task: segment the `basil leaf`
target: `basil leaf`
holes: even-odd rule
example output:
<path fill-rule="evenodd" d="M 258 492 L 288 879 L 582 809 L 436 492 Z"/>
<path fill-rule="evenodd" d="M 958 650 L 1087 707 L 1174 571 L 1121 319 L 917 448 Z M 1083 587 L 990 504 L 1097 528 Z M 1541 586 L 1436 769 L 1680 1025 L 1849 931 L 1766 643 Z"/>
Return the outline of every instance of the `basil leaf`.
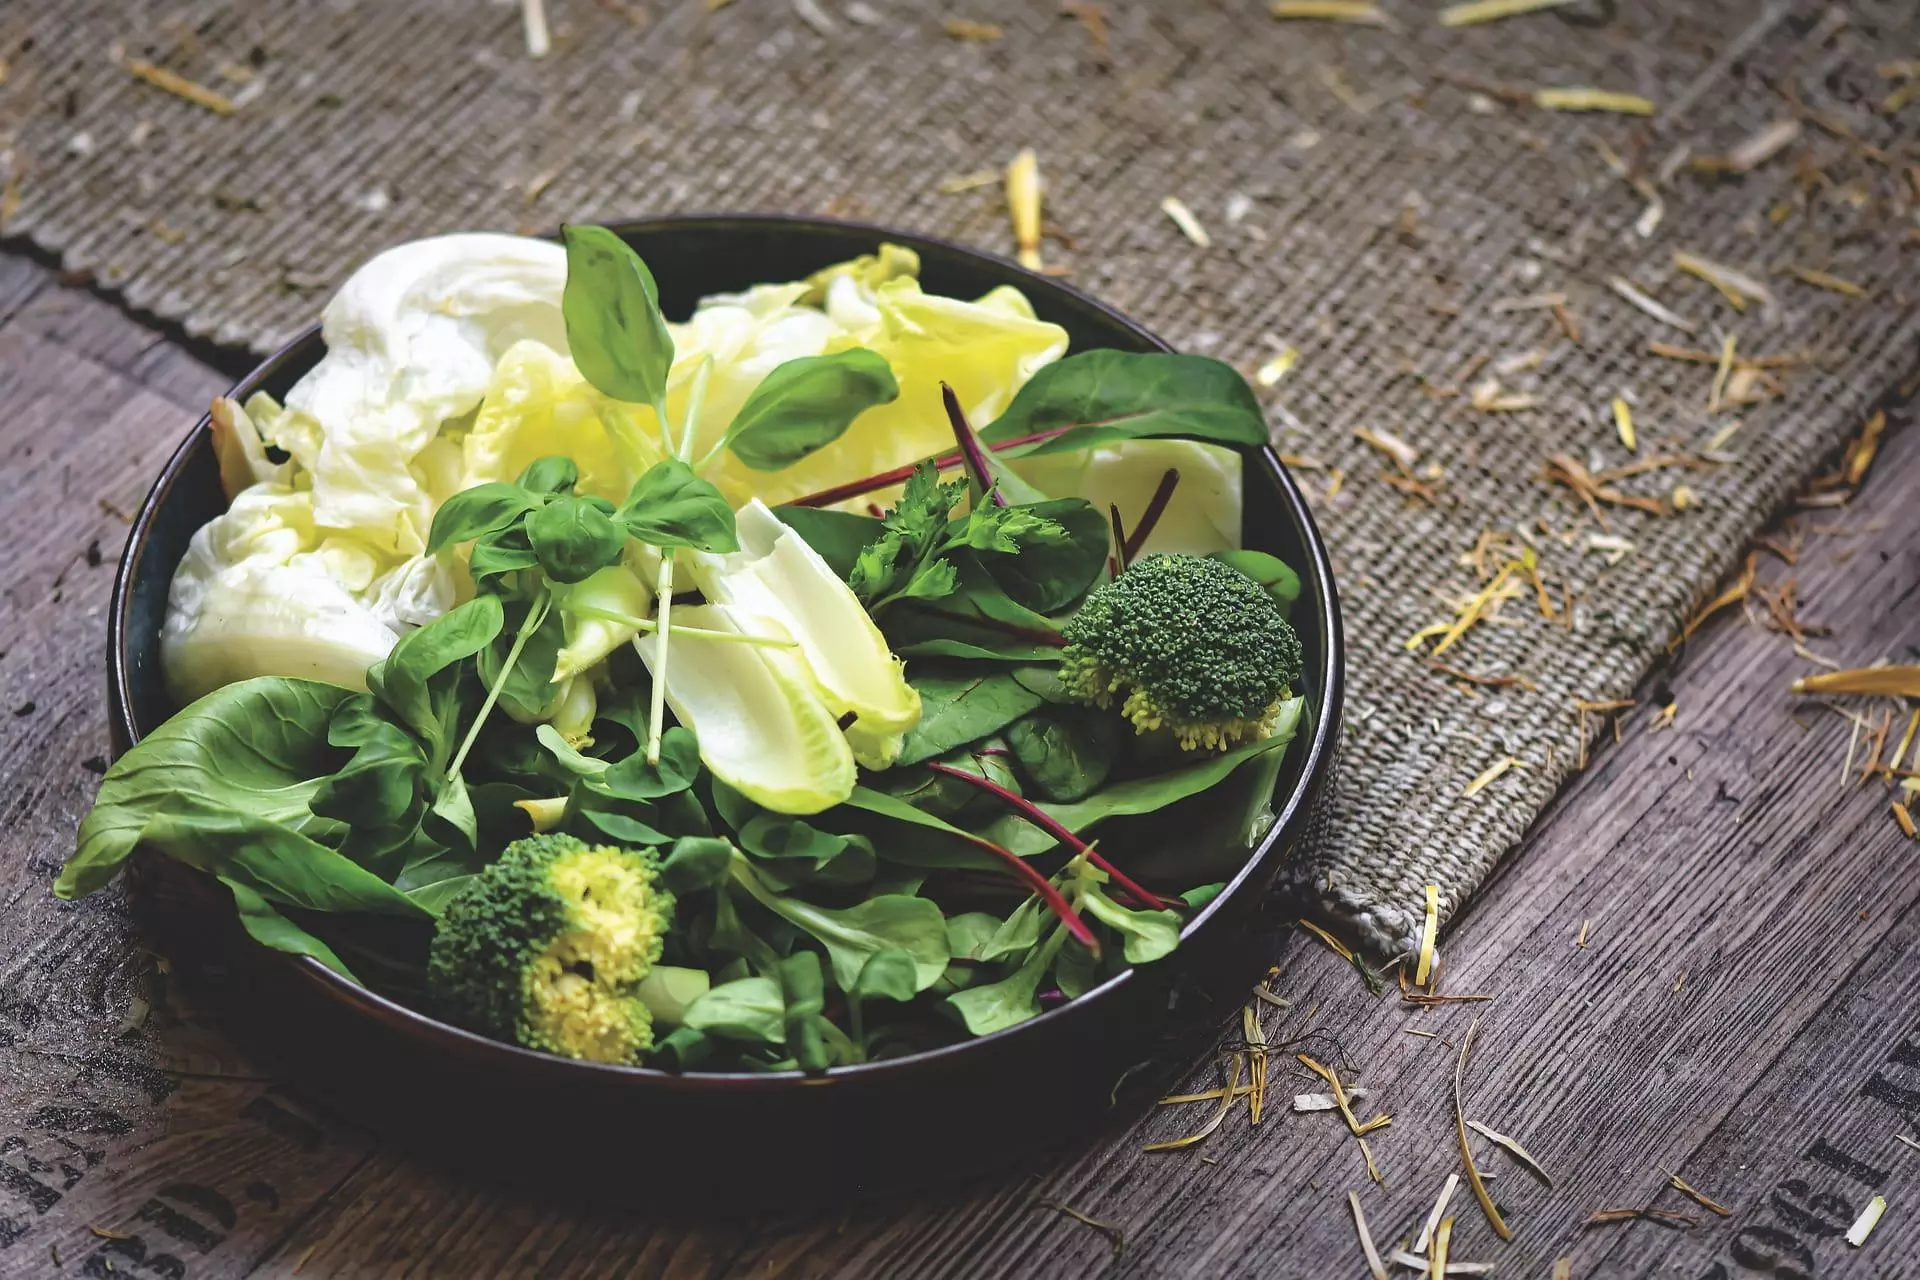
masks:
<path fill-rule="evenodd" d="M 468 563 L 469 572 L 477 583 L 487 583 L 511 573 L 536 568 L 539 562 L 528 540 L 524 525 L 516 524 L 478 539 L 473 546 Z"/>
<path fill-rule="evenodd" d="M 613 516 L 635 538 L 656 548 L 693 547 L 706 552 L 724 553 L 738 550 L 733 510 L 714 485 L 698 477 L 687 464 L 674 458 L 655 464 L 637 481 L 627 499 Z"/>
<path fill-rule="evenodd" d="M 571 492 L 577 484 L 579 477 L 578 467 L 569 456 L 548 456 L 534 460 L 520 475 L 516 483 L 524 489 L 543 494 L 558 494 Z"/>
<path fill-rule="evenodd" d="M 910 681 L 921 697 L 922 718 L 908 732 L 896 765 L 909 765 L 947 753 L 957 747 L 991 735 L 1040 706 L 1041 698 L 1020 684 L 1009 671 L 957 670 L 919 673 Z"/>
<path fill-rule="evenodd" d="M 582 581 L 596 571 L 618 562 L 627 540 L 628 532 L 592 499 L 562 495 L 532 513 L 526 520 L 527 537 L 544 573 L 553 581 L 570 584 Z"/>
<path fill-rule="evenodd" d="M 656 283 L 642 259 L 614 233 L 599 226 L 569 225 L 562 228 L 568 266 L 561 305 L 572 359 L 589 384 L 615 400 L 651 405 L 663 403 L 675 348 L 659 305 Z"/>
<path fill-rule="evenodd" d="M 1002 416 L 979 434 L 989 443 L 1066 428 L 1047 440 L 1003 451 L 1001 458 L 1081 449 L 1102 443 L 1159 436 L 1176 436 L 1249 447 L 1267 444 L 1267 425 L 1255 393 L 1233 367 L 1211 358 L 1182 354 L 1134 353 L 1102 349 L 1080 353 L 1042 367 L 1021 389 Z"/>
<path fill-rule="evenodd" d="M 460 491 L 447 499 L 434 514 L 426 547 L 427 554 L 434 554 L 449 545 L 472 540 L 508 527 L 523 515 L 539 506 L 539 498 L 517 484 L 488 482 Z"/>
<path fill-rule="evenodd" d="M 899 388 L 887 360 L 865 348 L 854 348 L 826 355 L 791 359 L 778 366 L 751 392 L 726 431 L 722 442 L 747 466 L 760 471 L 782 470 L 840 437 L 863 411 L 898 398 Z"/>

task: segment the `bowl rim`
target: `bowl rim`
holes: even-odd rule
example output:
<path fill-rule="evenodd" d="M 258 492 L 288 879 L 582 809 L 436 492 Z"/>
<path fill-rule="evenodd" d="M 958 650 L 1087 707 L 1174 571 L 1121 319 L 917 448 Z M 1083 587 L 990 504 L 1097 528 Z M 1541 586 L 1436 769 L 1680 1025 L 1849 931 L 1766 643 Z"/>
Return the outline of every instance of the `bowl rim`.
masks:
<path fill-rule="evenodd" d="M 688 1093 L 771 1094 L 884 1080 L 890 1082 L 941 1067 L 960 1054 L 986 1055 L 1044 1027 L 1063 1032 L 1129 983 L 1140 980 L 1133 965 L 1064 1004 L 1006 1029 L 893 1058 L 830 1068 L 823 1072 L 686 1072 L 564 1058 L 482 1036 L 354 983 L 313 959 L 260 947 L 263 958 L 278 961 L 328 998 L 405 1036 L 478 1056 L 488 1065 L 512 1072 Z M 1236 895 L 1304 816 L 1337 745 L 1345 686 L 1343 631 L 1331 557 L 1298 485 L 1270 444 L 1243 451 L 1274 482 L 1289 522 L 1299 529 L 1312 572 L 1301 577 L 1324 588 L 1312 595 L 1316 627 L 1325 638 L 1326 681 L 1316 706 L 1305 707 L 1307 734 L 1289 747 L 1304 752 L 1297 780 L 1275 813 L 1271 826 L 1224 888 L 1181 927 L 1183 943 Z M 717 212 L 669 214 L 604 222 L 615 233 L 729 230 L 854 235 L 985 263 L 1021 285 L 1071 305 L 1092 319 L 1129 333 L 1156 352 L 1172 352 L 1173 346 L 1126 314 L 1059 279 L 1035 272 L 1000 254 L 942 237 L 869 222 L 798 214 Z M 136 514 L 116 571 L 108 614 L 109 711 L 117 755 L 141 739 L 135 716 L 127 642 L 134 583 L 160 509 L 210 431 L 210 415 L 203 415 L 167 460 Z M 317 322 L 295 335 L 221 394 L 250 393 L 321 337 Z"/>

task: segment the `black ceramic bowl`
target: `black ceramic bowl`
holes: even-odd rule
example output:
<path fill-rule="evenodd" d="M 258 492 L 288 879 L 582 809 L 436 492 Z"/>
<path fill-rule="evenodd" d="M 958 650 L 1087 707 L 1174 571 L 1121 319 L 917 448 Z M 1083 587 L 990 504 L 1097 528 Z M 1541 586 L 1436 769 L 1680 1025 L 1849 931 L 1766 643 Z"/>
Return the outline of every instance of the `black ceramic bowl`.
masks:
<path fill-rule="evenodd" d="M 1304 590 L 1292 616 L 1305 646 L 1308 717 L 1286 753 L 1272 806 L 1277 820 L 1228 886 L 1186 926 L 1181 947 L 1163 962 L 1121 974 L 1059 1009 L 994 1035 L 911 1056 L 822 1074 L 676 1074 L 563 1060 L 475 1036 L 342 979 L 313 961 L 260 950 L 243 952 L 284 1057 L 358 1118 L 409 1131 L 443 1151 L 501 1157 L 531 1173 L 599 1164 L 595 1152 L 674 1152 L 664 1171 L 692 1186 L 763 1165 L 762 1151 L 797 1172 L 796 1160 L 835 1167 L 838 1188 L 887 1189 L 927 1171 L 980 1167 L 1102 1114 L 1128 1071 L 1164 1046 L 1171 1012 L 1235 1008 L 1259 969 L 1275 873 L 1309 833 L 1334 768 L 1343 686 L 1341 626 L 1327 554 L 1298 488 L 1269 449 L 1247 453 L 1244 543 L 1277 554 L 1300 572 Z M 1008 282 L 1024 290 L 1040 316 L 1067 329 L 1072 348 L 1168 349 L 1143 327 L 1069 287 L 973 249 L 917 235 L 836 221 L 762 216 L 684 216 L 636 221 L 616 228 L 652 266 L 667 314 L 683 317 L 701 295 L 803 276 L 892 240 L 919 252 L 924 284 L 932 292 L 971 297 Z M 171 577 L 194 531 L 223 509 L 208 421 L 203 418 L 168 462 L 135 520 L 115 585 L 110 618 L 110 705 L 117 748 L 124 749 L 171 714 L 158 669 L 158 633 Z M 322 354 L 317 327 L 262 364 L 230 394 L 284 393 Z M 179 875 L 171 863 L 147 870 L 146 881 Z"/>

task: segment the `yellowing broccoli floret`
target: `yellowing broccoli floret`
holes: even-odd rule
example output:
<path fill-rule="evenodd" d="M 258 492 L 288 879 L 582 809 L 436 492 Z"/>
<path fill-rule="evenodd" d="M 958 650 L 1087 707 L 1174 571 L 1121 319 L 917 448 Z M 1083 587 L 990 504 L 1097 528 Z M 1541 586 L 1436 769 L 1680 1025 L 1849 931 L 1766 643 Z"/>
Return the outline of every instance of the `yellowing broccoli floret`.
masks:
<path fill-rule="evenodd" d="M 608 1063 L 639 1063 L 653 1044 L 651 1014 L 635 990 L 659 959 L 675 905 L 671 894 L 660 884 L 658 862 L 651 853 L 606 845 L 589 845 L 569 835 L 547 834 L 518 840 L 449 902 L 436 930 L 428 960 L 428 991 L 436 1006 L 453 1021 L 483 1034 L 562 1056 Z"/>
<path fill-rule="evenodd" d="M 1165 728 L 1187 749 L 1224 749 L 1271 735 L 1281 706 L 1304 668 L 1300 640 L 1265 589 L 1230 565 L 1206 557 L 1161 554 L 1145 557 L 1092 593 L 1062 632 L 1068 642 L 1059 672 L 1066 687 L 1082 700 L 1105 707 L 1122 695 L 1121 711 L 1141 733 Z"/>

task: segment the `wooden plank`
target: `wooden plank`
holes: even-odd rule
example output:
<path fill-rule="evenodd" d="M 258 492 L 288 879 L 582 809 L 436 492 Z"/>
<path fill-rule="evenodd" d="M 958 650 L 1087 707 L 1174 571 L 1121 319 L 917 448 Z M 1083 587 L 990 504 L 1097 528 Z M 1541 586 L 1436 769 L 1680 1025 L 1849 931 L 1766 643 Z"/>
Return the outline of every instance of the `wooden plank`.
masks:
<path fill-rule="evenodd" d="M 562 1207 L 437 1170 L 305 1109 L 268 1086 L 223 1017 L 159 983 L 135 951 L 118 896 L 66 907 L 44 890 L 92 790 L 85 760 L 104 751 L 99 648 L 107 569 L 58 571 L 97 529 L 47 492 L 130 504 L 208 385 L 128 322 L 32 294 L 0 333 L 0 463 L 23 479 L 0 496 L 19 533 L 0 616 L 0 689 L 33 691 L 34 713 L 0 717 L 0 793 L 11 798 L 0 854 L 0 1276 L 46 1274 L 50 1246 L 96 1273 L 211 1276 L 397 1273 L 694 1276 L 1360 1274 L 1344 1195 L 1356 1188 L 1382 1245 L 1416 1232 L 1445 1176 L 1457 1168 L 1447 1083 L 1458 1039 L 1476 1013 L 1485 1018 L 1465 1094 L 1470 1114 L 1525 1141 L 1557 1179 L 1549 1191 L 1484 1142 L 1475 1145 L 1517 1238 L 1498 1244 L 1463 1187 L 1455 1202 L 1455 1256 L 1534 1276 L 1568 1252 L 1579 1274 L 1751 1275 L 1775 1228 L 1813 1246 L 1818 1273 L 1882 1267 L 1920 1247 L 1910 1207 L 1920 1155 L 1890 1141 L 1920 1077 L 1912 967 L 1920 935 L 1920 878 L 1892 871 L 1917 855 L 1892 826 L 1879 787 L 1839 788 L 1849 724 L 1787 697 L 1786 682 L 1805 667 L 1782 639 L 1727 617 L 1701 635 L 1669 685 L 1680 706 L 1674 728 L 1649 734 L 1647 708 L 1629 715 L 1623 746 L 1604 749 L 1442 943 L 1446 989 L 1495 993 L 1493 1004 L 1420 1010 L 1365 992 L 1351 969 L 1309 939 L 1286 939 L 1275 951 L 1293 1010 L 1265 1012 L 1270 1040 L 1297 1038 L 1322 1061 L 1350 1063 L 1395 1123 L 1372 1139 L 1388 1188 L 1366 1183 L 1355 1145 L 1334 1116 L 1274 1109 L 1257 1132 L 1238 1115 L 1203 1147 L 1156 1157 L 1138 1148 L 1193 1126 L 1193 1111 L 1126 1109 L 1100 1140 L 1054 1158 L 1019 1158 L 1005 1176 L 940 1196 L 788 1218 L 773 1204 L 737 1223 L 698 1225 Z M 1920 550 L 1911 545 L 1912 511 L 1920 498 L 1920 432 L 1894 433 L 1856 509 L 1804 518 L 1861 535 L 1810 539 L 1798 573 L 1803 617 L 1837 628 L 1817 649 L 1847 663 L 1898 654 L 1920 628 Z M 1664 1164 L 1738 1211 L 1682 1234 L 1645 1223 L 1581 1230 L 1588 1211 L 1621 1205 L 1693 1208 L 1664 1184 Z M 1876 1172 L 1895 1210 L 1857 1256 L 1828 1232 L 1865 1190 L 1852 1160 Z M 1045 1197 L 1119 1226 L 1128 1242 L 1118 1261 L 1104 1236 L 1039 1202 Z M 1275 1096 L 1322 1087 L 1285 1058 L 1275 1061 Z M 804 1168 L 805 1153 L 760 1152 L 748 1167 L 766 1173 Z M 741 1193 L 756 1208 L 777 1176 Z M 158 367 L 165 397 L 136 385 Z"/>
<path fill-rule="evenodd" d="M 118 892 L 70 906 L 53 901 L 47 889 L 105 766 L 103 615 L 128 513 L 195 416 L 195 400 L 226 379 L 169 348 L 147 353 L 136 369 L 192 399 L 162 397 L 93 357 L 140 349 L 141 328 L 111 310 L 36 310 L 50 273 L 14 258 L 0 258 L 0 298 L 24 300 L 0 334 L 0 468 L 10 481 L 0 493 L 0 514 L 11 534 L 0 582 L 0 791 L 8 797 L 0 846 L 0 1275 L 41 1276 L 58 1256 L 92 1274 L 147 1275 L 214 1274 L 203 1259 L 228 1255 L 241 1275 L 365 1154 L 354 1139 L 321 1129 L 252 1067 L 227 1035 L 169 992 L 132 933 Z M 29 316 L 66 318 L 34 334 Z"/>

